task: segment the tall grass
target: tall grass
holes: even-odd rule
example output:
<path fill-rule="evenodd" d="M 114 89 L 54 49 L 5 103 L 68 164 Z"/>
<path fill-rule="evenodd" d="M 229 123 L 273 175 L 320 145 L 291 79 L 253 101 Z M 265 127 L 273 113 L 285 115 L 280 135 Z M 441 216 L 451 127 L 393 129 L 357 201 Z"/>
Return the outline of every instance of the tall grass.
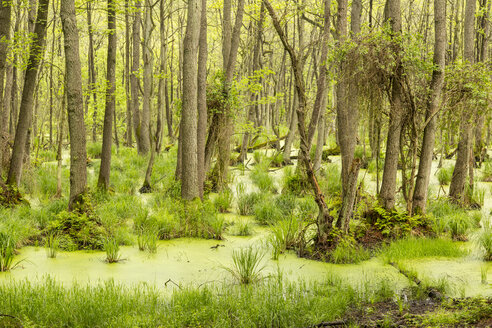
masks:
<path fill-rule="evenodd" d="M 222 213 L 224 213 L 228 212 L 228 211 L 231 206 L 233 199 L 233 195 L 230 189 L 226 189 L 222 191 L 221 191 L 214 200 L 214 205 L 217 210 Z"/>
<path fill-rule="evenodd" d="M 480 232 L 478 238 L 478 243 L 481 249 L 483 250 L 484 254 L 484 260 L 488 261 L 492 261 L 492 221 L 489 219 L 484 222 L 484 226 L 482 230 Z"/>
<path fill-rule="evenodd" d="M 252 247 L 237 250 L 233 250 L 232 256 L 233 262 L 232 267 L 224 267 L 233 277 L 238 283 L 243 284 L 249 284 L 257 282 L 261 280 L 261 272 L 265 267 L 261 264 L 263 257 L 259 250 Z"/>
<path fill-rule="evenodd" d="M 260 193 L 251 193 L 247 194 L 243 193 L 238 193 L 237 204 L 237 208 L 240 215 L 253 215 L 255 206 L 263 199 L 264 195 Z"/>
<path fill-rule="evenodd" d="M 350 307 L 361 302 L 378 301 L 383 295 L 380 288 L 374 291 L 359 294 L 354 286 L 344 283 L 339 279 L 323 279 L 314 283 L 297 282 L 297 283 L 284 282 L 280 285 L 274 278 L 258 285 L 205 285 L 199 288 L 186 287 L 175 291 L 169 296 L 164 296 L 158 288 L 145 284 L 134 286 L 123 286 L 110 281 L 93 286 L 84 286 L 76 284 L 66 288 L 49 278 L 38 282 L 16 281 L 0 284 L 0 313 L 13 315 L 22 321 L 23 326 L 52 327 L 217 327 L 225 328 L 246 327 L 305 327 L 336 320 L 342 317 Z"/>
<path fill-rule="evenodd" d="M 443 167 L 438 170 L 437 174 L 437 178 L 440 185 L 443 186 L 449 185 L 451 181 L 454 169 L 454 166 L 450 166 L 448 167 Z"/>
<path fill-rule="evenodd" d="M 381 255 L 386 261 L 391 262 L 408 259 L 431 257 L 444 257 L 455 258 L 464 256 L 468 253 L 458 245 L 449 239 L 435 238 L 407 238 L 394 241 L 382 249 Z"/>
<path fill-rule="evenodd" d="M 15 254 L 15 245 L 16 243 L 12 236 L 4 232 L 0 232 L 0 272 L 9 271 L 12 267 Z"/>
<path fill-rule="evenodd" d="M 51 233 L 46 237 L 45 246 L 48 259 L 49 258 L 56 258 L 58 252 L 60 247 L 60 240 L 59 236 L 55 233 Z"/>
<path fill-rule="evenodd" d="M 117 243 L 116 239 L 109 237 L 104 240 L 103 244 L 103 248 L 106 253 L 106 262 L 111 263 L 116 263 L 120 261 L 121 260 L 121 256 L 118 243 Z"/>

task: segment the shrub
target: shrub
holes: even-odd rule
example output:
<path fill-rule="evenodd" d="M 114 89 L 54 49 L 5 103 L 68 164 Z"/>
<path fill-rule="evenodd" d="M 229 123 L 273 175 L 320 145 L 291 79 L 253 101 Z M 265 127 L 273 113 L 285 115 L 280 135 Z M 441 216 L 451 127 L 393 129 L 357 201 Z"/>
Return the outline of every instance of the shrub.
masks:
<path fill-rule="evenodd" d="M 60 237 L 60 247 L 67 250 L 84 249 L 102 249 L 104 238 L 107 234 L 106 230 L 93 214 L 62 211 L 58 214 L 54 220 L 50 222 L 45 230 L 45 234 L 58 234 Z"/>
<path fill-rule="evenodd" d="M 258 250 L 251 247 L 250 247 L 233 251 L 232 256 L 233 262 L 233 266 L 230 268 L 224 268 L 229 272 L 230 272 L 234 279 L 241 284 L 248 284 L 258 282 L 261 278 L 261 272 L 264 268 L 261 263 L 263 256 Z"/>

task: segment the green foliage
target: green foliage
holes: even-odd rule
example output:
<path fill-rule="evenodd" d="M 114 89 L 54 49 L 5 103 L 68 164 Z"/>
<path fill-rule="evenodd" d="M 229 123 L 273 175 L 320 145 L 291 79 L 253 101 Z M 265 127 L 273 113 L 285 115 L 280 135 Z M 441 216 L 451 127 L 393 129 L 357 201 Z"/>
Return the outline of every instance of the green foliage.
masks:
<path fill-rule="evenodd" d="M 282 192 L 291 193 L 297 195 L 301 195 L 305 193 L 308 188 L 308 183 L 306 178 L 302 176 L 299 172 L 293 170 L 292 167 L 289 166 L 284 169 L 283 181 L 283 185 Z"/>
<path fill-rule="evenodd" d="M 233 199 L 233 195 L 230 189 L 227 188 L 220 192 L 214 200 L 214 205 L 217 210 L 222 213 L 226 213 L 231 206 Z"/>
<path fill-rule="evenodd" d="M 484 206 L 485 202 L 485 189 L 477 187 L 478 186 L 470 186 L 468 184 L 465 190 L 465 194 L 468 202 L 471 207 L 476 208 L 478 207 L 481 208 Z"/>
<path fill-rule="evenodd" d="M 268 238 L 268 242 L 272 249 L 272 257 L 274 260 L 278 260 L 279 255 L 283 253 L 288 249 L 294 248 L 298 242 L 299 229 L 301 228 L 300 222 L 297 221 L 294 217 L 290 217 L 290 218 L 280 221 L 274 224 L 271 228 L 271 234 Z"/>
<path fill-rule="evenodd" d="M 283 193 L 274 198 L 274 205 L 281 211 L 283 216 L 286 217 L 291 216 L 296 207 L 296 197 L 294 194 L 290 193 Z"/>
<path fill-rule="evenodd" d="M 468 253 L 456 243 L 448 239 L 442 238 L 418 238 L 410 237 L 393 241 L 390 244 L 383 247 L 381 255 L 388 262 L 393 262 L 401 260 L 418 258 L 433 257 L 442 257 L 455 258 L 464 256 Z"/>
<path fill-rule="evenodd" d="M 100 142 L 90 142 L 92 143 L 87 143 L 86 150 L 87 148 L 87 156 L 92 159 L 101 158 L 102 150 L 102 143 Z"/>
<path fill-rule="evenodd" d="M 250 247 L 237 250 L 233 250 L 232 256 L 233 262 L 233 266 L 229 268 L 225 268 L 233 277 L 238 283 L 247 285 L 248 284 L 255 283 L 261 280 L 261 271 L 265 268 L 261 264 L 263 257 L 259 250 L 253 248 L 253 247 Z"/>
<path fill-rule="evenodd" d="M 88 249 L 102 249 L 104 239 L 107 233 L 99 220 L 92 214 L 62 211 L 58 214 L 54 220 L 50 221 L 45 230 L 46 235 L 57 234 L 60 236 L 60 247 L 65 250 Z"/>
<path fill-rule="evenodd" d="M 454 169 L 454 166 L 449 166 L 447 167 L 443 167 L 438 170 L 437 174 L 437 178 L 441 186 L 449 185 L 451 181 Z"/>
<path fill-rule="evenodd" d="M 340 264 L 358 263 L 362 261 L 368 260 L 371 256 L 371 252 L 358 244 L 352 236 L 348 235 L 344 235 L 339 238 L 336 246 L 333 250 L 329 252 L 329 260 L 331 263 Z"/>
<path fill-rule="evenodd" d="M 312 221 L 316 219 L 318 215 L 319 210 L 318 206 L 313 197 L 309 196 L 310 197 L 302 198 L 297 200 L 297 205 L 296 209 L 295 216 L 304 221 Z"/>
<path fill-rule="evenodd" d="M 481 180 L 485 182 L 492 182 L 492 162 L 488 161 L 486 162 L 485 162 L 482 168 L 481 175 Z"/>
<path fill-rule="evenodd" d="M 377 214 L 376 219 L 373 223 L 376 229 L 378 229 L 385 237 L 394 238 L 400 238 L 408 234 L 414 229 L 418 227 L 425 227 L 429 224 L 424 217 L 417 215 L 411 216 L 406 213 L 396 210 L 388 211 L 382 207 L 376 204 L 373 209 Z"/>

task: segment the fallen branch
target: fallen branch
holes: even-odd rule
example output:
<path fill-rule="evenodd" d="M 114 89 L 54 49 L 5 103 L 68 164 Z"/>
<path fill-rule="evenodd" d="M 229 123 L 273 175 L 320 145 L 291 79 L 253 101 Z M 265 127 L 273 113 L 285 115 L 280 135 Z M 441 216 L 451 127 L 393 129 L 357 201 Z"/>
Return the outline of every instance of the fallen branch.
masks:
<path fill-rule="evenodd" d="M 342 320 L 337 320 L 339 321 L 326 322 L 322 322 L 318 324 L 307 327 L 309 328 L 328 327 L 344 326 L 347 324 L 346 322 Z"/>

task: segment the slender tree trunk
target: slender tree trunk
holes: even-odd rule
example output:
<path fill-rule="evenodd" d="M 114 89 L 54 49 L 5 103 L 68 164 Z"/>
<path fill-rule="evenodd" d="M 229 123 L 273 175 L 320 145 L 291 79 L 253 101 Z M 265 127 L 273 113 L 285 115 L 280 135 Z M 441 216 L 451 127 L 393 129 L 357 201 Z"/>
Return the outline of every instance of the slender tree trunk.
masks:
<path fill-rule="evenodd" d="M 197 133 L 197 170 L 199 194 L 200 198 L 203 198 L 204 191 L 205 171 L 205 151 L 207 127 L 207 61 L 208 55 L 207 32 L 207 0 L 201 0 L 201 9 L 200 28 L 199 43 L 198 66 L 198 77 L 197 86 L 198 90 L 197 99 L 198 112 Z"/>
<path fill-rule="evenodd" d="M 386 153 L 381 188 L 379 196 L 382 202 L 383 207 L 389 210 L 394 209 L 396 194 L 396 183 L 400 143 L 400 137 L 402 129 L 403 115 L 403 109 L 402 96 L 403 90 L 402 86 L 403 80 L 403 68 L 400 60 L 402 51 L 400 42 L 396 40 L 401 33 L 400 0 L 387 0 L 385 10 L 386 19 L 390 22 L 392 37 L 395 43 L 392 50 L 397 61 L 397 66 L 392 78 L 389 124 L 386 145 Z"/>
<path fill-rule="evenodd" d="M 115 107 L 116 75 L 115 77 L 116 67 L 117 37 L 116 32 L 116 5 L 114 0 L 107 0 L 108 17 L 108 47 L 107 60 L 106 97 L 104 121 L 103 132 L 103 139 L 101 157 L 101 161 L 98 182 L 98 188 L 105 190 L 109 190 L 111 156 L 112 138 L 112 124 Z"/>
<path fill-rule="evenodd" d="M 84 119 L 81 69 L 79 49 L 79 38 L 77 26 L 74 0 L 65 0 L 61 2 L 61 15 L 64 37 L 66 71 L 66 84 L 68 123 L 70 138 L 70 185 L 69 210 L 77 209 L 83 202 L 83 195 L 86 191 L 87 179 L 87 172 L 86 133 Z"/>
<path fill-rule="evenodd" d="M 444 75 L 446 51 L 446 5 L 445 0 L 434 0 L 434 7 L 435 31 L 434 57 L 433 61 L 435 66 L 430 87 L 431 94 L 427 104 L 426 119 L 418 172 L 413 197 L 413 208 L 412 212 L 418 214 L 425 213 L 427 198 L 427 193 L 430 177 L 432 162 L 435 140 L 435 133 L 437 125 L 437 114 L 441 99 L 441 93 L 444 82 Z"/>
<path fill-rule="evenodd" d="M 132 101 L 130 87 L 130 33 L 129 10 L 129 0 L 125 0 L 125 83 L 126 105 L 126 145 L 131 148 L 133 144 L 133 140 L 132 129 L 133 129 L 132 122 Z"/>
<path fill-rule="evenodd" d="M 131 88 L 131 96 L 133 115 L 133 121 L 136 143 L 137 141 L 137 147 L 139 154 L 145 153 L 142 146 L 142 139 L 139 98 L 139 81 L 138 74 L 140 66 L 140 43 L 141 5 L 141 0 L 135 0 L 135 10 L 132 30 L 132 65 L 130 78 Z"/>
<path fill-rule="evenodd" d="M 0 177 L 3 172 L 3 167 L 4 157 L 8 157 L 9 154 L 7 145 L 9 136 L 8 133 L 8 119 L 9 107 L 7 101 L 7 92 L 10 92 L 6 86 L 4 90 L 4 84 L 7 68 L 7 60 L 8 42 L 10 39 L 11 11 L 11 5 L 6 2 L 0 2 Z"/>
<path fill-rule="evenodd" d="M 463 203 L 464 199 L 464 194 L 468 172 L 469 158 L 471 149 L 472 135 L 472 123 L 471 121 L 474 116 L 474 111 L 470 108 L 463 108 L 460 125 L 460 138 L 457 151 L 457 157 L 450 186 L 449 195 L 453 200 L 459 203 Z M 475 24 L 476 0 L 466 0 L 464 31 L 464 60 L 473 65 L 475 56 L 474 56 Z"/>
<path fill-rule="evenodd" d="M 62 97 L 62 102 L 59 113 L 58 141 L 57 146 L 57 153 L 56 157 L 57 163 L 57 185 L 56 192 L 54 196 L 55 200 L 61 198 L 62 194 L 62 153 L 63 145 L 65 118 L 65 114 L 66 98 L 65 93 Z"/>
<path fill-rule="evenodd" d="M 8 185 L 17 186 L 20 182 L 26 143 L 31 122 L 34 103 L 34 91 L 40 62 L 44 52 L 47 24 L 47 17 L 49 6 L 49 0 L 39 0 L 38 13 L 34 30 L 33 40 L 27 65 L 18 122 L 16 130 L 13 150 L 7 182 Z"/>
<path fill-rule="evenodd" d="M 153 26 L 151 15 L 152 15 L 152 5 L 150 0 L 145 0 L 145 15 L 143 32 L 142 49 L 144 66 L 143 85 L 143 102 L 141 120 L 140 128 L 141 146 L 141 154 L 147 154 L 150 149 L 150 117 L 151 109 L 152 87 L 152 73 L 153 59 L 151 49 L 151 41 Z"/>
<path fill-rule="evenodd" d="M 87 4 L 87 18 L 89 41 L 88 61 L 89 69 L 89 94 L 88 98 L 93 97 L 93 104 L 92 127 L 92 141 L 95 142 L 97 141 L 97 114 L 98 110 L 97 105 L 96 78 L 94 57 L 94 47 L 92 19 L 92 12 L 91 3 L 90 0 Z"/>
<path fill-rule="evenodd" d="M 201 0 L 189 0 L 186 32 L 183 47 L 183 80 L 182 113 L 180 134 L 179 139 L 181 146 L 181 159 L 182 163 L 181 170 L 181 197 L 186 200 L 191 200 L 199 196 L 197 157 L 197 100 L 198 68 L 197 64 L 198 56 L 198 49 L 200 29 L 200 14 Z"/>

